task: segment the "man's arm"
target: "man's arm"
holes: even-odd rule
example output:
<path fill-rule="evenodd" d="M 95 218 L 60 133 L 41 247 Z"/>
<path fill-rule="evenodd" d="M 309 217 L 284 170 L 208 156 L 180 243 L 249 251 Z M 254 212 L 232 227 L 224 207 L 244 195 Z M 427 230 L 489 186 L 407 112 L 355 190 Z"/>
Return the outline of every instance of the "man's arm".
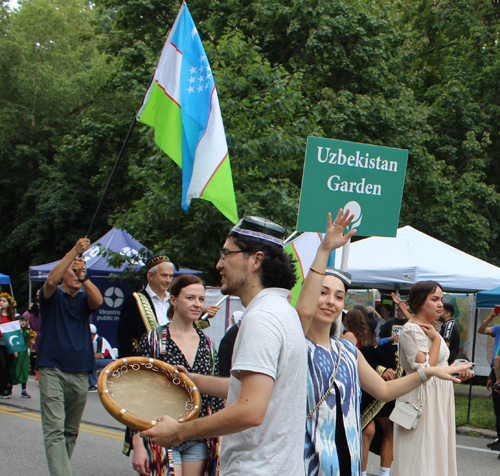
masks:
<path fill-rule="evenodd" d="M 222 377 L 192 373 L 189 373 L 183 365 L 178 365 L 177 369 L 187 375 L 195 384 L 201 393 L 212 396 L 224 399 L 227 399 L 228 395 L 230 378 L 226 377 Z"/>
<path fill-rule="evenodd" d="M 260 425 L 264 419 L 268 408 L 274 384 L 274 379 L 268 375 L 246 371 L 240 371 L 241 388 L 237 401 L 218 412 L 212 415 L 187 422 L 181 423 L 167 416 L 161 417 L 157 425 L 149 430 L 141 432 L 140 437 L 151 437 L 152 441 L 164 447 L 177 446 L 180 442 L 233 434 Z"/>
<path fill-rule="evenodd" d="M 454 324 L 453 320 L 451 320 L 443 324 L 443 330 L 442 334 L 441 334 L 448 348 L 449 348 L 451 343 L 450 341 Z"/>
<path fill-rule="evenodd" d="M 498 315 L 495 311 L 495 306 L 490 313 L 477 330 L 477 332 L 480 334 L 493 336 L 493 332 L 490 327 L 487 327 L 491 320 Z"/>
<path fill-rule="evenodd" d="M 500 356 L 498 353 L 495 355 L 494 362 L 494 366 L 496 381 L 499 382 L 500 378 Z"/>
<path fill-rule="evenodd" d="M 59 283 L 62 279 L 66 271 L 78 256 L 87 250 L 90 245 L 90 241 L 86 238 L 80 238 L 74 246 L 52 270 L 51 270 L 43 287 L 43 296 L 45 299 L 49 299 L 55 291 Z"/>
<path fill-rule="evenodd" d="M 101 306 L 103 302 L 103 298 L 101 293 L 97 287 L 87 278 L 82 284 L 87 294 L 88 301 L 88 305 L 91 310 L 95 310 Z M 78 258 L 74 260 L 73 266 L 73 270 L 79 280 L 83 280 L 86 276 L 86 269 L 85 262 L 83 258 Z"/>

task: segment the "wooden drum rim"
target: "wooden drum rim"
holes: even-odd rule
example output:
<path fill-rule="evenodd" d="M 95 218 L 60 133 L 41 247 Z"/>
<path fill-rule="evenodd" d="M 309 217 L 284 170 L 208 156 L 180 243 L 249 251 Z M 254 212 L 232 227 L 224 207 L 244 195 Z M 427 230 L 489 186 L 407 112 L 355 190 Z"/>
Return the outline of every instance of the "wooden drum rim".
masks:
<path fill-rule="evenodd" d="M 146 430 L 156 425 L 156 421 L 145 419 L 129 412 L 115 401 L 108 390 L 108 379 L 115 371 L 119 371 L 124 366 L 128 368 L 134 365 L 140 365 L 142 370 L 153 372 L 156 374 L 163 375 L 166 379 L 173 380 L 177 378 L 190 388 L 190 392 L 193 402 L 193 408 L 182 418 L 177 421 L 182 422 L 189 421 L 197 418 L 201 410 L 202 402 L 200 393 L 193 381 L 184 373 L 180 372 L 172 365 L 156 359 L 145 357 L 128 357 L 114 360 L 102 370 L 98 379 L 98 394 L 103 405 L 110 415 L 128 427 L 140 431 Z M 154 371 L 153 366 L 163 370 L 163 372 Z M 142 366 L 146 364 L 153 364 L 148 368 Z"/>

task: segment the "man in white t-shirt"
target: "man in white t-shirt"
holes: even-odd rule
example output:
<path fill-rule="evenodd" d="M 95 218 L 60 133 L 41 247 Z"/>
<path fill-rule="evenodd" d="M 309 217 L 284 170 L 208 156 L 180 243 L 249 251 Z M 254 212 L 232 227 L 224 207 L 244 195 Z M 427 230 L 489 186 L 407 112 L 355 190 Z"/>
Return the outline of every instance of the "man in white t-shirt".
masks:
<path fill-rule="evenodd" d="M 296 279 L 291 257 L 283 251 L 284 228 L 271 221 L 256 217 L 244 217 L 231 231 L 225 242 L 217 267 L 222 277 L 222 293 L 238 296 L 246 310 L 243 315 L 232 358 L 231 378 L 223 378 L 190 374 L 201 392 L 228 399 L 226 408 L 210 416 L 182 424 L 164 415 L 155 427 L 141 434 L 166 447 L 175 446 L 185 441 L 222 435 L 221 476 L 249 475 L 272 476 L 283 474 L 294 476 L 304 476 L 303 452 L 304 448 L 307 361 L 304 335 L 298 314 L 287 301 L 288 291 L 294 286 Z"/>

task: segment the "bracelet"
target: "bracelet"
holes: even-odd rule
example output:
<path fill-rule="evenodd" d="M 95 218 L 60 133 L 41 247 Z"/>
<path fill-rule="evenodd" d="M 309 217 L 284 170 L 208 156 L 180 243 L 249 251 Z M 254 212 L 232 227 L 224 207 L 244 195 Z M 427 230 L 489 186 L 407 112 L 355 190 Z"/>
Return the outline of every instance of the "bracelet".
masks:
<path fill-rule="evenodd" d="M 81 283 L 83 283 L 89 279 L 88 276 L 85 276 L 84 278 L 80 280 L 80 279 L 77 280 Z"/>
<path fill-rule="evenodd" d="M 322 276 L 326 276 L 326 273 L 324 272 L 320 272 L 311 267 L 309 268 L 310 270 L 311 271 L 317 274 Z"/>
<path fill-rule="evenodd" d="M 427 382 L 429 379 L 429 377 L 427 377 L 424 371 L 424 369 L 423 367 L 419 367 L 418 369 L 418 373 L 423 383 Z"/>

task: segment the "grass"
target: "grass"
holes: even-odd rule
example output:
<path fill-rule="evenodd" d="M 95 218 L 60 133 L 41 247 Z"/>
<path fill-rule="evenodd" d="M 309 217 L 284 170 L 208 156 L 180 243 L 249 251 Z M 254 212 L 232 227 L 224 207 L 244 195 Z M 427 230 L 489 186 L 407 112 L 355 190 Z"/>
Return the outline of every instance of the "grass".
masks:
<path fill-rule="evenodd" d="M 495 431 L 495 416 L 491 399 L 477 398 L 472 398 L 471 401 L 470 418 L 467 422 L 468 404 L 468 396 L 455 396 L 456 422 L 456 426 L 467 426 L 475 428 L 489 429 Z"/>

